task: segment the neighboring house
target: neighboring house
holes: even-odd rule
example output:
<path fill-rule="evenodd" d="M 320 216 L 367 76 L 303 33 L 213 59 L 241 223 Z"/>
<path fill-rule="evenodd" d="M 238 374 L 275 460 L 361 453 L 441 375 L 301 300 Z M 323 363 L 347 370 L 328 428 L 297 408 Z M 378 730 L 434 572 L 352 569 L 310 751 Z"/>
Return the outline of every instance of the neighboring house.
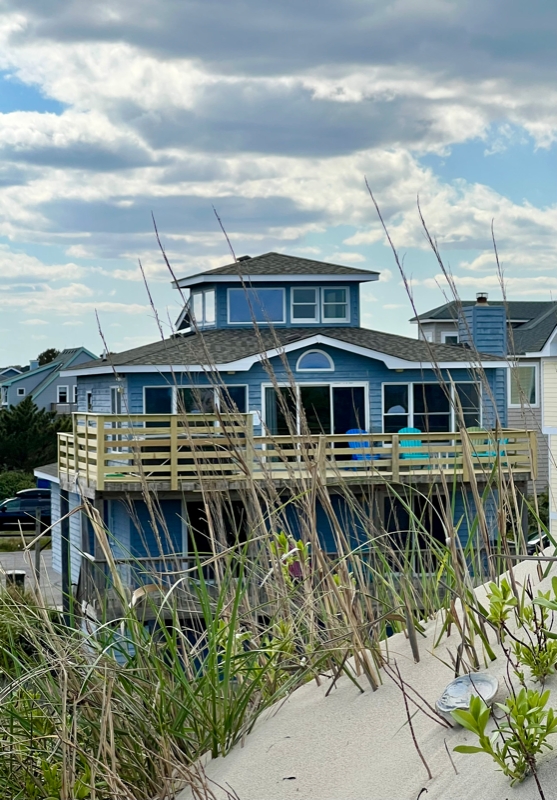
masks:
<path fill-rule="evenodd" d="M 63 350 L 52 362 L 40 367 L 37 362 L 31 362 L 31 368 L 8 377 L 0 382 L 1 400 L 2 407 L 12 407 L 18 404 L 27 397 L 31 396 L 38 407 L 50 411 L 55 411 L 60 414 L 67 414 L 77 410 L 77 381 L 73 378 L 60 378 L 61 371 L 95 359 L 95 355 L 83 347 Z"/>
<path fill-rule="evenodd" d="M 139 475 L 156 488 L 173 550 L 185 557 L 192 552 L 192 540 L 209 542 L 202 491 L 207 484 L 244 487 L 247 473 L 259 482 L 268 472 L 285 499 L 294 490 L 289 471 L 306 469 L 285 419 L 285 404 L 290 406 L 298 428 L 312 438 L 309 458 L 315 458 L 331 496 L 331 502 L 352 542 L 360 535 L 346 520 L 351 516 L 337 487 L 347 480 L 358 497 L 374 489 L 378 521 L 394 532 L 399 530 L 389 486 L 413 485 L 416 502 L 444 472 L 459 485 L 455 513 L 463 540 L 468 534 L 466 509 L 475 508 L 468 474 L 473 469 L 480 484 L 485 485 L 489 471 L 482 462 L 465 463 L 455 409 L 460 404 L 467 427 L 507 425 L 507 373 L 504 309 L 474 307 L 466 310 L 467 329 L 480 352 L 486 383 L 483 387 L 471 350 L 459 346 L 429 343 L 360 327 L 360 283 L 378 280 L 376 272 L 270 253 L 176 281 L 179 288 L 190 295 L 178 321 L 180 332 L 165 340 L 64 369 L 61 379 L 77 381 L 77 404 L 73 433 L 60 434 L 59 478 L 52 481 L 54 519 L 79 506 L 82 494 L 94 503 L 112 534 L 114 551 L 120 560 L 160 558 L 159 542 L 168 540 L 152 529 Z M 71 579 L 79 572 L 80 549 L 90 555 L 85 564 L 103 558 L 87 525 L 72 514 L 63 537 L 58 527 L 53 534 L 53 564 L 62 564 L 62 541 L 71 541 Z M 531 437 L 508 435 L 504 469 L 513 469 L 519 489 L 524 492 L 532 471 Z M 227 452 L 217 417 L 205 422 L 199 415 L 215 412 L 235 411 L 226 424 L 240 425 L 241 460 Z M 335 553 L 335 539 L 325 514 L 318 505 L 319 532 L 326 550 Z M 203 425 L 203 436 L 216 440 L 215 451 L 205 446 L 191 459 L 197 437 L 187 431 Z M 289 530 L 301 530 L 293 508 L 286 503 Z M 444 541 L 445 533 L 440 522 L 432 533 Z M 132 584 L 139 579 L 124 569 L 122 575 Z M 479 436 L 482 456 L 490 458 L 483 438 Z M 496 520 L 491 516 L 491 534 L 496 535 Z M 277 446 L 282 456 L 270 455 Z"/>
<path fill-rule="evenodd" d="M 551 509 L 552 529 L 557 534 L 557 470 L 552 454 L 557 452 L 557 301 L 491 301 L 488 306 L 505 309 L 507 318 L 507 341 L 509 363 L 507 420 L 510 428 L 537 430 L 538 436 L 538 477 L 535 483 L 537 492 L 543 492 L 549 485 L 552 498 Z M 469 308 L 478 301 L 450 302 L 412 318 L 411 323 L 419 324 L 418 337 L 431 342 L 459 343 L 458 323 L 459 307 Z M 487 303 L 489 297 L 482 292 L 478 297 Z"/>
<path fill-rule="evenodd" d="M 22 373 L 22 368 L 14 366 L 7 366 L 9 367 L 0 368 L 0 383 L 6 380 Z"/>

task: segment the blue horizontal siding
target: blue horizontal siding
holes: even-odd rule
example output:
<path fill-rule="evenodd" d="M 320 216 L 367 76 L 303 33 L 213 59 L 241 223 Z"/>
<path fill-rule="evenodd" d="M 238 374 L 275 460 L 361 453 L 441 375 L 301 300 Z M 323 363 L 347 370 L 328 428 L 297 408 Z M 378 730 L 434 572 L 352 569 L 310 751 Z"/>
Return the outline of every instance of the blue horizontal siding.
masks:
<path fill-rule="evenodd" d="M 314 348 L 309 346 L 292 352 L 283 357 L 277 356 L 269 361 L 277 382 L 288 383 L 292 374 L 298 385 L 328 383 L 363 383 L 369 387 L 369 427 L 372 432 L 382 432 L 382 383 L 437 382 L 437 374 L 431 369 L 406 369 L 399 371 L 389 369 L 382 361 L 351 353 L 332 346 L 317 346 L 332 358 L 335 366 L 334 372 L 312 373 L 296 371 L 296 363 L 305 350 Z M 143 392 L 145 386 L 194 385 L 202 387 L 212 385 L 204 373 L 177 373 L 139 373 L 128 375 L 124 382 L 123 407 L 129 406 L 130 413 L 144 413 Z M 503 426 L 507 424 L 506 368 L 484 368 L 489 389 L 482 388 L 484 427 L 494 427 L 496 418 L 495 409 Z M 248 371 L 237 371 L 232 374 L 222 373 L 219 380 L 224 384 L 248 386 L 248 409 L 262 414 L 262 385 L 272 383 L 269 373 L 263 363 L 256 363 Z M 97 413 L 110 413 L 110 388 L 115 383 L 104 376 L 87 376 L 79 379 L 79 397 L 80 409 L 84 410 L 86 391 L 93 391 L 93 410 Z M 474 371 L 466 368 L 458 368 L 441 372 L 445 382 L 479 380 Z M 495 408 L 491 399 L 491 394 L 495 402 Z"/>

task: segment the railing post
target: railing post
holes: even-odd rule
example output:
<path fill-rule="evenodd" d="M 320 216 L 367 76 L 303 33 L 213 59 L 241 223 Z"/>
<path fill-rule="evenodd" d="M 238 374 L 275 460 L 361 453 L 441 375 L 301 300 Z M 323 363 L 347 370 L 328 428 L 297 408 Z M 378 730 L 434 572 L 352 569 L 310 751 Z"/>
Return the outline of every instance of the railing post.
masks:
<path fill-rule="evenodd" d="M 472 457 L 471 447 L 469 447 L 469 441 L 467 432 L 463 430 L 460 433 L 462 457 L 462 477 L 464 483 L 470 483 L 470 464 Z"/>
<path fill-rule="evenodd" d="M 255 451 L 253 431 L 253 414 L 247 414 L 244 416 L 245 424 L 246 454 L 245 458 L 249 476 L 253 475 L 255 467 Z"/>
<path fill-rule="evenodd" d="M 538 445 L 537 432 L 534 430 L 528 432 L 529 440 L 530 459 L 531 465 L 531 470 L 532 480 L 536 481 L 538 470 Z"/>
<path fill-rule="evenodd" d="M 400 455 L 399 450 L 399 438 L 398 434 L 393 434 L 391 438 L 392 444 L 391 450 L 392 466 L 392 479 L 393 483 L 398 483 L 399 481 Z"/>
<path fill-rule="evenodd" d="M 170 420 L 170 473 L 171 491 L 178 491 L 178 419 L 177 415 L 171 415 Z"/>
<path fill-rule="evenodd" d="M 326 449 L 327 445 L 327 437 L 321 433 L 318 437 L 317 460 L 319 475 L 323 484 L 326 484 L 327 476 L 326 474 L 327 470 L 327 453 Z"/>
<path fill-rule="evenodd" d="M 104 473 L 105 445 L 105 419 L 104 415 L 99 415 L 97 418 L 97 465 L 96 486 L 99 491 L 104 490 L 105 477 Z"/>

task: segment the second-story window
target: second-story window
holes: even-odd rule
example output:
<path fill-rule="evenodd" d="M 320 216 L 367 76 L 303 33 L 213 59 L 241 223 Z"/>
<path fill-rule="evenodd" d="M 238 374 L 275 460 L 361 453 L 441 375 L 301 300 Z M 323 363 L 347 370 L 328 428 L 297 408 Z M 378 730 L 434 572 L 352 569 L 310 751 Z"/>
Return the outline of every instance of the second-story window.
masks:
<path fill-rule="evenodd" d="M 215 290 L 206 290 L 192 293 L 190 301 L 190 308 L 193 313 L 197 327 L 201 328 L 213 326 L 216 320 L 215 307 Z"/>
<path fill-rule="evenodd" d="M 341 322 L 349 321 L 348 298 L 348 292 L 346 287 L 336 288 L 323 288 L 322 293 L 322 320 L 324 323 L 329 322 Z"/>
<path fill-rule="evenodd" d="M 319 292 L 318 288 L 308 287 L 294 287 L 292 290 L 292 323 L 301 322 L 319 322 L 319 307 L 318 302 Z"/>
<path fill-rule="evenodd" d="M 69 393 L 68 386 L 57 386 L 57 403 L 62 404 L 68 403 L 69 399 Z"/>
<path fill-rule="evenodd" d="M 283 288 L 268 288 L 254 289 L 250 288 L 244 289 L 228 289 L 228 320 L 230 324 L 249 324 L 255 322 L 263 324 L 285 323 L 285 292 Z"/>

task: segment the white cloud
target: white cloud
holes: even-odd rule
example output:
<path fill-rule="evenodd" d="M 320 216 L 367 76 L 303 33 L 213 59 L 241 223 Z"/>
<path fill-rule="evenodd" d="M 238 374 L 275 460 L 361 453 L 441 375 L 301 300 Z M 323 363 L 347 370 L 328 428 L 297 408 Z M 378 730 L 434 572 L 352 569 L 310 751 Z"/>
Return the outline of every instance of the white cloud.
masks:
<path fill-rule="evenodd" d="M 337 252 L 323 260 L 328 261 L 332 261 L 338 263 L 346 262 L 350 264 L 351 263 L 361 263 L 367 260 L 365 256 L 360 253 L 354 252 Z"/>
<path fill-rule="evenodd" d="M 94 258 L 94 254 L 88 250 L 82 244 L 76 244 L 78 245 L 73 245 L 66 249 L 66 253 L 69 257 L 89 259 Z"/>
<path fill-rule="evenodd" d="M 25 325 L 35 326 L 40 325 L 48 325 L 47 321 L 40 319 L 35 318 L 33 319 L 22 320 L 21 319 L 20 324 Z"/>

